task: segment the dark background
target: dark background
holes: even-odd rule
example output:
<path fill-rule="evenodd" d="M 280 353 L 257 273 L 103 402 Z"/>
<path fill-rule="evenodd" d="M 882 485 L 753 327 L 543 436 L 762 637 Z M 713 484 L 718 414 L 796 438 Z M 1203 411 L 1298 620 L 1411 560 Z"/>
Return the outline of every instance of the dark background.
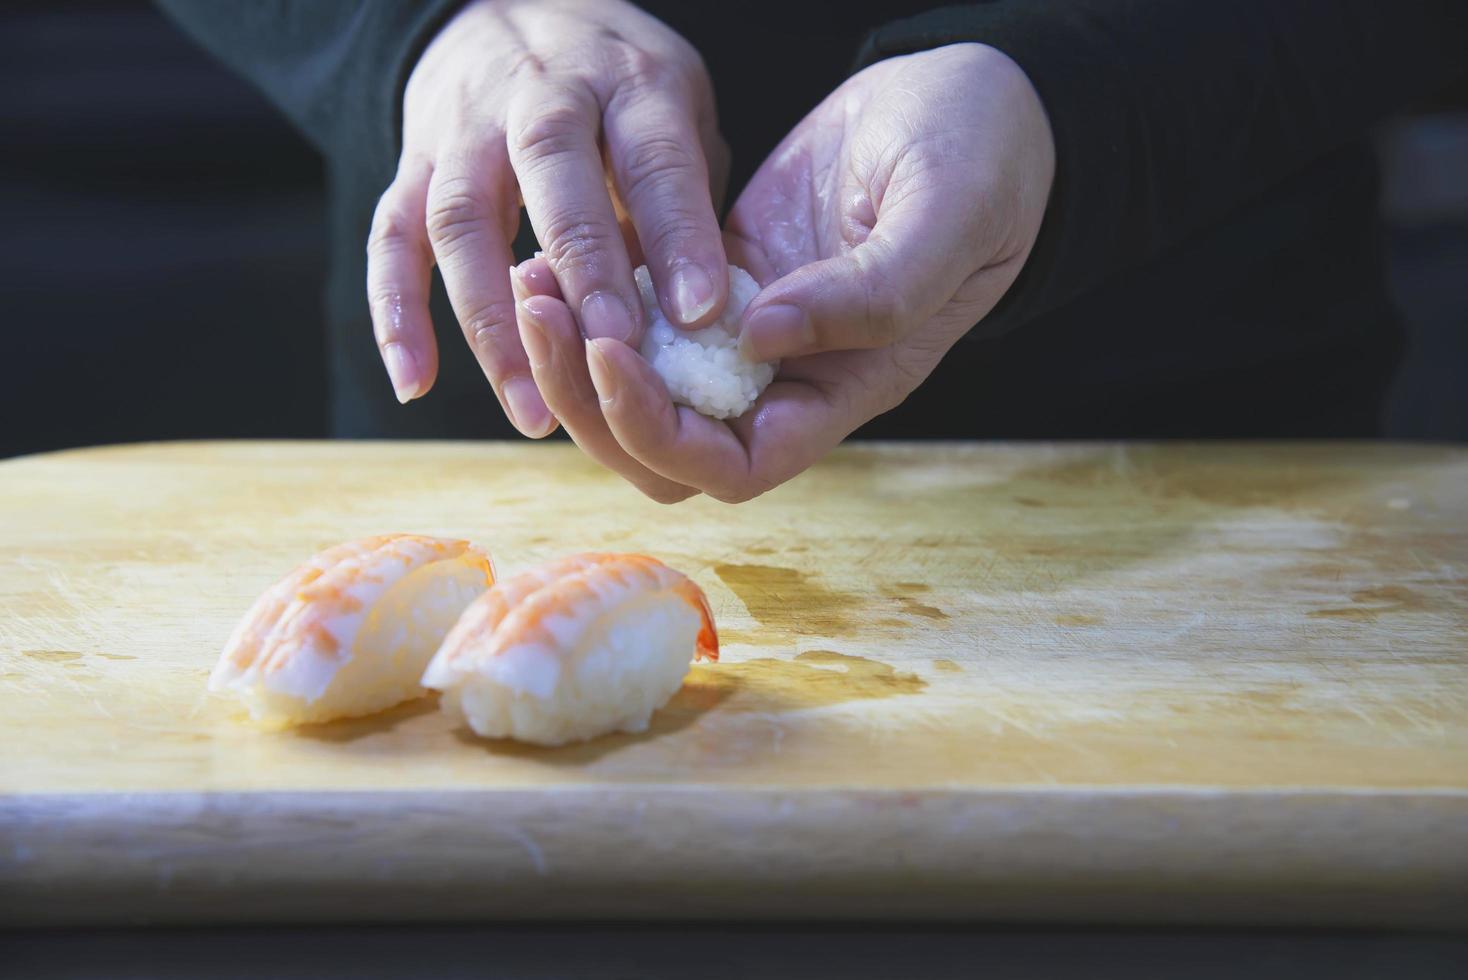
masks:
<path fill-rule="evenodd" d="M 326 262 L 322 167 L 315 154 L 254 90 L 219 67 L 142 0 L 105 2 L 7 3 L 0 13 L 0 304 L 5 321 L 0 398 L 0 456 L 109 442 L 206 437 L 313 437 L 327 434 L 321 301 Z M 1384 419 L 1390 437 L 1468 441 L 1468 247 L 1468 100 L 1451 100 L 1383 126 L 1380 135 L 1394 288 L 1409 328 L 1409 348 Z"/>

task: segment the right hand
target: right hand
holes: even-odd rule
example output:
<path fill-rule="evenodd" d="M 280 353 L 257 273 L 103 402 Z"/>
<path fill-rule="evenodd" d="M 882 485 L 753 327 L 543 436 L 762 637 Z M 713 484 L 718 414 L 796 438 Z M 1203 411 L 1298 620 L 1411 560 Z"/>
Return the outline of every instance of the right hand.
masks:
<path fill-rule="evenodd" d="M 378 203 L 368 243 L 367 289 L 377 343 L 400 402 L 426 394 L 436 378 L 438 355 L 428 308 L 431 268 L 436 261 L 462 331 L 512 423 L 528 437 L 546 436 L 557 423 L 537 388 L 519 337 L 508 269 L 522 200 L 558 286 L 584 335 L 637 343 L 644 325 L 632 271 L 641 262 L 648 264 L 662 308 L 687 327 L 705 326 L 719 316 L 728 297 L 727 264 L 715 210 L 727 176 L 728 152 L 717 129 L 711 83 L 696 50 L 660 21 L 620 0 L 475 0 L 452 19 L 429 45 L 409 78 L 404 98 L 403 147 L 396 176 Z"/>

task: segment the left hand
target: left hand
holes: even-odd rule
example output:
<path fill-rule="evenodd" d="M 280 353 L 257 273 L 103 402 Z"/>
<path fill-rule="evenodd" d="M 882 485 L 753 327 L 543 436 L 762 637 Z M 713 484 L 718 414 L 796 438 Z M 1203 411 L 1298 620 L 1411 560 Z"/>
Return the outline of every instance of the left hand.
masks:
<path fill-rule="evenodd" d="M 1022 69 L 999 51 L 979 44 L 958 44 L 874 64 L 846 81 L 799 124 L 757 172 L 731 212 L 724 239 L 730 261 L 747 269 L 765 287 L 744 314 L 742 344 L 754 359 L 784 358 L 777 378 L 750 411 L 726 424 L 672 403 L 662 382 L 635 350 L 609 338 L 587 341 L 583 363 L 573 322 L 550 277 L 533 266 L 522 267 L 520 279 L 548 284 L 544 289 L 522 288 L 517 312 L 537 385 L 556 416 L 578 418 L 582 447 L 660 500 L 673 501 L 699 490 L 726 502 L 749 500 L 800 473 L 862 423 L 896 406 L 925 379 L 952 345 L 996 304 L 1018 275 L 1038 235 L 1054 174 L 1054 146 L 1044 108 Z"/>

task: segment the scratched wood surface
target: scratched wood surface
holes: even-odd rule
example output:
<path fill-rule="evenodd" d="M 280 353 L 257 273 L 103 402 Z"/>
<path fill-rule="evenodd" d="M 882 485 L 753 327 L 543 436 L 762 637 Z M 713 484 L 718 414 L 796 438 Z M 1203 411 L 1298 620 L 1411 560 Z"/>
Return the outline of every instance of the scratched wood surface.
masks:
<path fill-rule="evenodd" d="M 882 916 L 1133 921 L 1465 922 L 1468 902 L 1468 450 L 1394 445 L 870 446 L 843 449 L 811 472 L 750 505 L 653 505 L 564 445 L 216 443 L 105 448 L 0 462 L 0 921 L 545 917 Z M 470 538 L 491 547 L 503 574 L 548 557 L 587 549 L 644 550 L 693 575 L 709 593 L 725 642 L 722 662 L 697 668 L 648 733 L 551 750 L 473 739 L 423 701 L 368 719 L 268 735 L 245 726 L 235 705 L 204 695 L 204 679 L 229 629 L 257 593 L 314 550 L 346 538 L 399 529 Z"/>

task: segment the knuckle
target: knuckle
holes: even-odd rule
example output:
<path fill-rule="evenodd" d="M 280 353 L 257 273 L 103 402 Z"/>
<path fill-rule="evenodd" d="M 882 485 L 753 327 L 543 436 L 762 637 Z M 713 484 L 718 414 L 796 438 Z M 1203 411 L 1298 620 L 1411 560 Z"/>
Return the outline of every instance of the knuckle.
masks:
<path fill-rule="evenodd" d="M 428 204 L 426 225 L 430 239 L 437 245 L 451 245 L 477 232 L 492 215 L 492 209 L 483 194 L 466 178 L 452 178 L 436 189 Z"/>
<path fill-rule="evenodd" d="M 591 138 L 589 114 L 574 98 L 562 97 L 544 103 L 536 107 L 534 113 L 513 128 L 512 145 L 519 155 L 527 159 L 540 159 L 553 158 L 582 150 Z"/>
<path fill-rule="evenodd" d="M 518 343 L 518 333 L 513 303 L 499 300 L 491 300 L 473 308 L 462 320 L 463 331 L 476 352 L 480 354 L 496 353 L 502 345 L 512 338 Z"/>
<path fill-rule="evenodd" d="M 611 41 L 608 50 L 608 56 L 616 78 L 624 86 L 638 87 L 653 86 L 668 79 L 669 71 L 663 60 L 634 44 L 620 38 Z"/>
<path fill-rule="evenodd" d="M 698 160 L 692 149 L 682 141 L 671 136 L 649 136 L 633 140 L 624 152 L 621 170 L 626 192 L 631 197 L 641 197 L 661 187 L 703 180 Z"/>
<path fill-rule="evenodd" d="M 679 252 L 687 242 L 697 239 L 702 229 L 709 223 L 696 196 L 691 202 L 685 198 L 689 188 L 706 188 L 706 179 L 697 156 L 688 148 L 671 137 L 639 140 L 625 155 L 619 176 L 624 198 L 637 212 L 651 215 L 650 227 L 638 228 L 644 251 L 651 255 L 665 255 Z"/>
<path fill-rule="evenodd" d="M 400 205 L 384 196 L 374 212 L 367 240 L 369 254 L 376 250 L 402 244 L 412 240 L 415 232 L 414 224 L 403 211 Z"/>
<path fill-rule="evenodd" d="M 511 79 L 530 76 L 541 76 L 546 72 L 546 66 L 542 59 L 533 52 L 527 49 L 520 49 L 515 52 L 504 65 L 504 77 Z"/>
<path fill-rule="evenodd" d="M 615 241 L 620 240 L 619 232 L 602 221 L 584 216 L 567 214 L 554 216 L 547 222 L 544 250 L 552 268 L 559 271 L 582 268 L 595 264 L 597 256 L 603 253 Z"/>

